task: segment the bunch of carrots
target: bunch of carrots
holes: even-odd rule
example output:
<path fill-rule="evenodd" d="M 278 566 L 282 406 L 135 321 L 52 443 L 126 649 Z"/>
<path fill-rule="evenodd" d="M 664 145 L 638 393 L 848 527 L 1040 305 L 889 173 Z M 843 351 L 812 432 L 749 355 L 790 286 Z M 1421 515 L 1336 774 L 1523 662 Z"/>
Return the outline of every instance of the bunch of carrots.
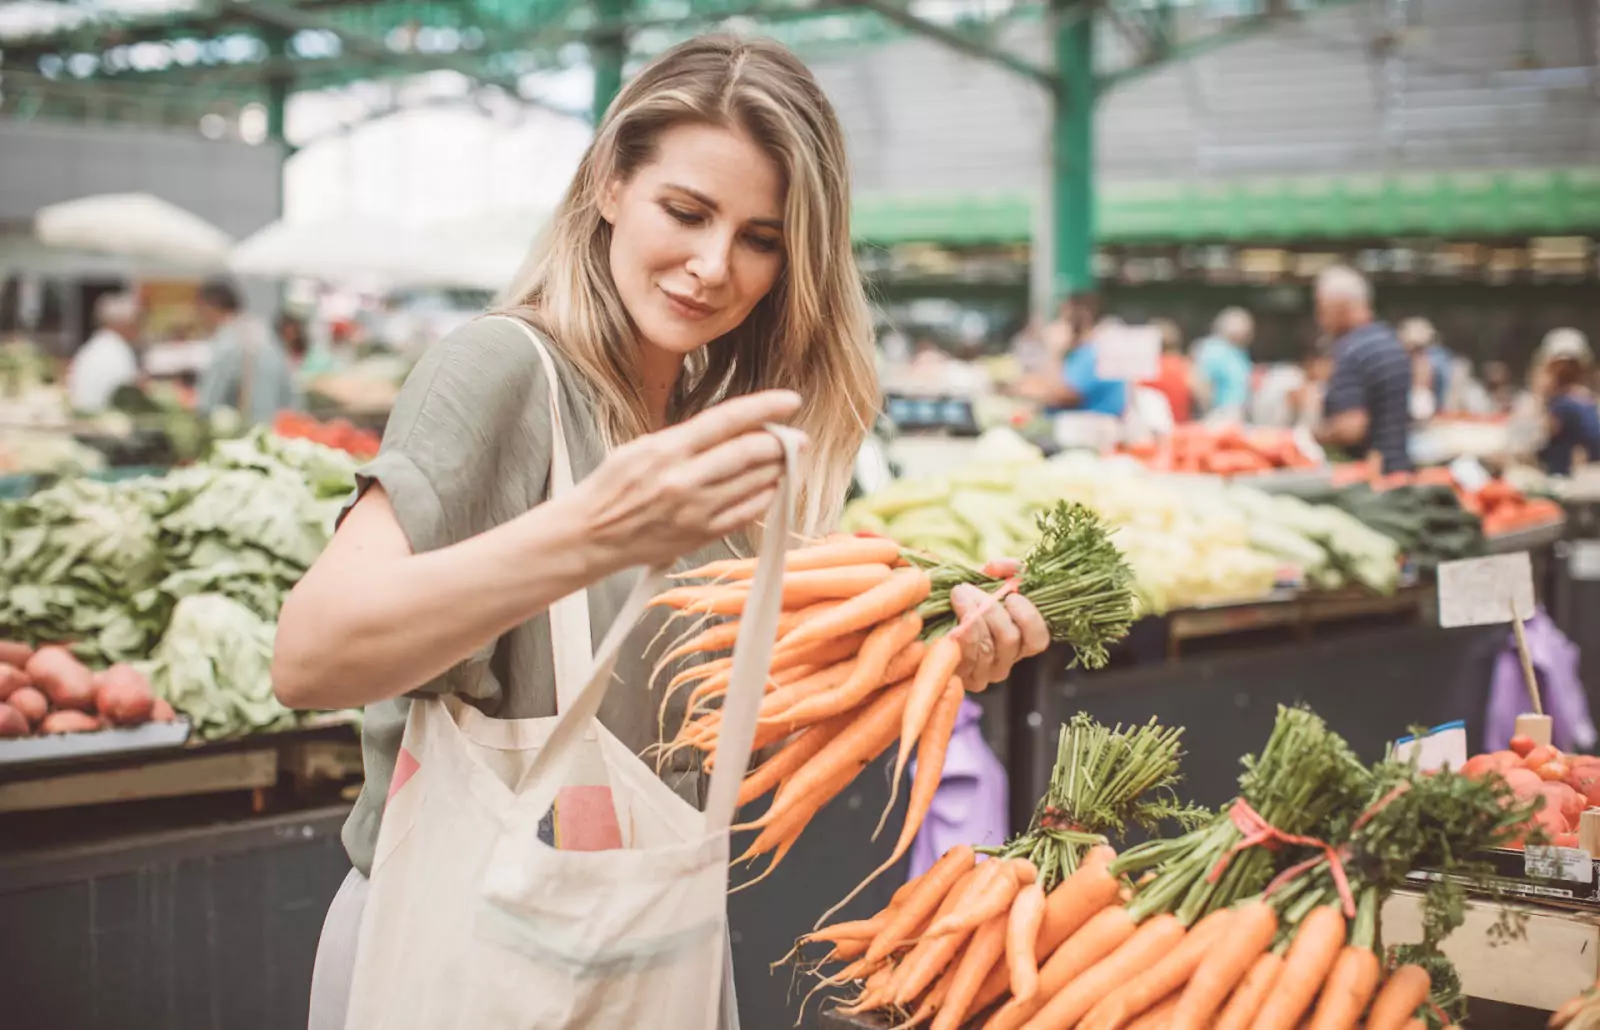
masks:
<path fill-rule="evenodd" d="M 1014 590 L 1034 602 L 1056 640 L 1070 644 L 1088 666 L 1105 662 L 1107 644 L 1125 635 L 1134 617 L 1130 571 L 1099 518 L 1081 505 L 1065 503 L 1040 517 L 1041 539 L 1014 574 L 1003 577 L 909 552 L 885 537 L 837 538 L 790 552 L 785 563 L 782 616 L 754 747 L 774 750 L 744 777 L 740 805 L 774 795 L 763 814 L 734 829 L 760 831 L 740 860 L 772 854 L 765 876 L 781 861 L 817 812 L 895 743 L 893 792 L 884 817 L 895 804 L 903 772 L 914 751 L 918 760 L 905 820 L 892 855 L 872 877 L 893 866 L 907 852 L 932 802 L 966 686 L 956 674 L 962 660 L 965 628 L 951 611 L 950 592 L 959 582 L 979 585 L 995 603 Z M 674 587 L 652 601 L 700 621 L 662 660 L 667 663 L 728 650 L 738 636 L 738 619 L 756 566 L 751 560 L 731 560 L 681 574 L 705 582 Z M 700 662 L 673 677 L 662 705 L 662 720 L 674 691 L 690 688 L 686 717 L 662 755 L 687 747 L 700 751 L 708 768 L 716 762 L 721 714 L 718 706 L 729 685 L 730 655 Z"/>
<path fill-rule="evenodd" d="M 881 1009 L 893 1014 L 897 1026 L 983 1027 L 987 1030 L 1118 1030 L 1122 1028 L 1245 1028 L 1249 1030 L 1402 1030 L 1454 1021 L 1431 997 L 1437 985 L 1423 963 L 1386 964 L 1378 949 L 1378 919 L 1384 899 L 1417 867 L 1447 873 L 1424 899 L 1429 948 L 1462 921 L 1458 896 L 1443 880 L 1473 872 L 1472 855 L 1514 834 L 1526 813 L 1505 783 L 1442 772 L 1424 776 L 1413 767 L 1388 761 L 1370 769 L 1346 761 L 1349 749 L 1310 712 L 1285 708 L 1264 753 L 1246 760 L 1245 791 L 1226 811 L 1176 839 L 1152 841 L 1119 855 L 1103 844 L 1090 850 L 1076 871 L 1048 891 L 1039 867 L 1025 859 L 996 857 L 980 863 L 971 848 L 953 848 L 928 872 L 904 886 L 873 919 L 825 927 L 804 939 L 833 945 L 825 960 L 849 962 L 823 985 L 859 984 L 849 1012 Z M 1333 802 L 1301 789 L 1310 776 L 1319 776 Z"/>

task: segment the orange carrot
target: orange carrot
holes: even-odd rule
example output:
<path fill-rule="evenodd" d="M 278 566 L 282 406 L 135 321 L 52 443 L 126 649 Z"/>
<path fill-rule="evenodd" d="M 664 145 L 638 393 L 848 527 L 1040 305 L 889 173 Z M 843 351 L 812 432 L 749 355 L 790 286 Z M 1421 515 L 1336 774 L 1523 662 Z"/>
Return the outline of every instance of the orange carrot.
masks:
<path fill-rule="evenodd" d="M 953 983 L 961 961 L 954 961 L 940 974 L 910 1017 L 896 1027 L 916 1027 L 926 1022 L 942 1010 Z"/>
<path fill-rule="evenodd" d="M 979 883 L 968 889 L 968 897 L 959 908 L 932 924 L 926 932 L 926 936 L 937 937 L 953 934 L 969 933 L 992 918 L 1007 913 L 1021 885 L 1011 864 L 998 858 L 984 864 Z"/>
<path fill-rule="evenodd" d="M 780 750 L 745 778 L 741 785 L 738 801 L 739 806 L 746 805 L 778 787 L 782 780 L 792 774 L 815 755 L 848 725 L 852 713 L 847 713 L 806 728 Z"/>
<path fill-rule="evenodd" d="M 843 899 L 827 911 L 825 917 L 849 902 L 886 870 L 894 866 L 911 847 L 930 809 L 942 778 L 945 758 L 965 693 L 959 678 L 953 677 L 947 687 L 947 696 L 941 700 L 919 745 L 917 769 L 900 835 L 891 854 Z"/>
<path fill-rule="evenodd" d="M 1378 985 L 1381 975 L 1381 962 L 1371 947 L 1350 945 L 1343 949 L 1327 978 L 1310 1024 L 1310 1030 L 1350 1030 L 1355 1027 Z"/>
<path fill-rule="evenodd" d="M 880 692 L 840 734 L 826 744 L 811 761 L 803 764 L 779 789 L 769 810 L 759 820 L 733 828 L 739 830 L 766 826 L 802 798 L 819 808 L 846 786 L 891 743 L 896 733 L 909 685 L 901 684 Z"/>
<path fill-rule="evenodd" d="M 1076 871 L 1047 895 L 1045 913 L 1034 946 L 1035 956 L 1049 956 L 1094 916 L 1117 901 L 1120 888 L 1119 880 L 1108 872 L 1108 866 L 1115 853 L 1109 846 L 1102 845 L 1091 849 Z M 996 1001 L 1005 994 L 1011 983 L 1007 969 L 1000 968 L 992 972 L 979 995 L 974 1008 L 981 1009 Z"/>
<path fill-rule="evenodd" d="M 919 641 L 913 641 L 892 657 L 882 671 L 856 701 L 846 705 L 835 705 L 827 702 L 848 687 L 860 663 L 847 660 L 830 667 L 831 675 L 803 683 L 797 682 L 769 695 L 763 700 L 761 718 L 763 724 L 782 727 L 792 730 L 827 717 L 829 708 L 837 709 L 833 714 L 853 708 L 867 699 L 878 688 L 908 680 L 914 673 L 924 652 L 924 645 Z M 817 707 L 808 712 L 798 706 L 818 701 Z"/>
<path fill-rule="evenodd" d="M 892 985 L 894 1003 L 903 1006 L 920 994 L 942 968 L 946 967 L 966 940 L 966 936 L 950 935 L 942 938 L 922 937 L 899 962 Z M 980 865 L 964 872 L 941 901 L 933 916 L 935 920 L 942 918 L 961 904 L 969 888 L 973 885 L 982 869 Z"/>
<path fill-rule="evenodd" d="M 886 538 L 865 538 L 851 537 L 836 542 L 795 549 L 785 557 L 785 573 L 860 564 L 893 564 L 900 559 L 900 544 Z M 676 579 L 711 579 L 736 580 L 753 578 L 757 563 L 753 557 L 717 561 L 671 576 Z"/>
<path fill-rule="evenodd" d="M 1120 947 L 1055 993 L 1025 1026 L 1032 1030 L 1065 1030 L 1076 1025 L 1096 1003 L 1119 985 L 1152 966 L 1165 954 L 1178 946 L 1185 936 L 1184 926 L 1173 914 L 1162 913 L 1146 919 Z"/>
<path fill-rule="evenodd" d="M 945 687 L 960 665 L 963 653 L 960 641 L 946 634 L 928 647 L 915 675 L 902 718 L 899 749 L 891 778 L 891 793 L 887 808 L 892 809 L 896 800 L 901 778 L 912 749 L 926 724 Z"/>
<path fill-rule="evenodd" d="M 674 648 L 665 655 L 662 661 L 669 663 L 694 654 L 714 652 L 731 649 L 736 642 L 742 623 L 737 619 L 727 619 L 709 627 Z M 842 601 L 829 599 L 796 611 L 783 612 L 780 616 L 776 633 L 780 638 L 791 631 L 807 619 L 815 617 L 838 606 Z"/>
<path fill-rule="evenodd" d="M 969 1013 L 972 1002 L 988 973 L 1003 957 L 1007 933 L 1007 917 L 1002 913 L 990 919 L 975 930 L 951 977 L 949 991 L 943 1000 L 943 1004 L 932 1024 L 932 1030 L 957 1030 Z"/>
<path fill-rule="evenodd" d="M 1182 994 L 1173 1016 L 1173 1029 L 1203 1030 L 1222 1007 L 1235 987 L 1243 980 L 1259 956 L 1271 946 L 1278 924 L 1274 908 L 1264 900 L 1254 899 L 1234 909 L 1235 919 L 1226 938 L 1217 942 L 1212 950 L 1200 961 Z"/>
<path fill-rule="evenodd" d="M 788 573 L 784 575 L 782 607 L 786 610 L 803 608 L 824 600 L 845 600 L 854 598 L 890 579 L 894 572 L 888 564 L 871 563 L 827 568 L 821 568 Z"/>
<path fill-rule="evenodd" d="M 916 606 L 926 599 L 931 591 L 931 578 L 921 569 L 909 568 L 894 571 L 887 580 L 850 599 L 836 608 L 804 623 L 784 637 L 779 645 L 780 650 L 795 647 L 866 629 Z"/>
<path fill-rule="evenodd" d="M 923 645 L 915 639 L 922 629 L 922 618 L 913 611 L 881 623 L 868 634 L 858 650 L 855 669 L 843 683 L 823 694 L 805 698 L 784 712 L 784 717 L 796 724 L 803 724 L 827 717 L 854 706 L 885 682 L 885 673 L 890 663 L 905 650 L 914 646 L 919 656 L 924 650 Z"/>
<path fill-rule="evenodd" d="M 870 940 L 883 929 L 884 920 L 881 915 L 869 919 L 855 920 L 837 924 L 807 933 L 801 939 L 805 942 L 838 942 L 847 940 L 864 939 Z"/>
<path fill-rule="evenodd" d="M 1400 1030 L 1428 998 L 1431 990 L 1431 980 L 1425 969 L 1412 963 L 1399 967 L 1390 974 L 1378 991 L 1367 1016 L 1366 1030 Z"/>
<path fill-rule="evenodd" d="M 1023 1001 L 1029 1000 L 1036 994 L 1038 983 L 1037 938 L 1046 913 L 1047 900 L 1044 890 L 1038 883 L 1033 883 L 1019 891 L 1009 912 L 1006 940 L 1006 957 L 1012 994 Z"/>
<path fill-rule="evenodd" d="M 1178 1003 L 1179 996 L 1174 993 L 1127 1025 L 1127 1030 L 1170 1030 L 1172 1014 Z"/>
<path fill-rule="evenodd" d="M 1082 1022 L 1083 1030 L 1116 1030 L 1181 989 L 1210 949 L 1215 946 L 1235 914 L 1227 910 L 1218 910 L 1204 917 L 1184 936 L 1181 942 L 1147 968 L 1139 971 L 1130 980 L 1116 987 L 1092 1008 Z"/>
<path fill-rule="evenodd" d="M 1236 988 L 1213 1024 L 1214 1030 L 1248 1030 L 1276 984 L 1284 964 L 1283 957 L 1271 951 L 1264 951 L 1257 958 Z M 1173 1029 L 1187 1024 L 1204 1029 L 1207 1023 L 1180 1024 L 1174 1019 Z"/>
<path fill-rule="evenodd" d="M 1125 907 L 1114 906 L 1102 909 L 1085 923 L 1080 930 L 1055 950 L 1040 969 L 1038 992 L 1031 1001 L 1023 1002 L 1014 998 L 1008 1002 L 992 1017 L 984 1030 L 1013 1030 L 1024 1025 L 1043 1005 L 1045 1001 L 1076 982 L 1089 970 L 1130 940 L 1138 928 Z"/>
<path fill-rule="evenodd" d="M 1283 969 L 1273 990 L 1252 1025 L 1252 1030 L 1293 1030 L 1308 1010 L 1316 994 L 1323 984 L 1345 940 L 1346 924 L 1343 916 L 1336 907 L 1324 905 L 1315 909 L 1302 920 L 1286 955 Z"/>
<path fill-rule="evenodd" d="M 874 940 L 867 953 L 869 960 L 881 961 L 920 930 L 945 900 L 954 894 L 954 886 L 975 869 L 975 855 L 971 846 L 959 845 L 948 850 L 917 882 L 918 887 L 907 895 L 903 903 Z"/>

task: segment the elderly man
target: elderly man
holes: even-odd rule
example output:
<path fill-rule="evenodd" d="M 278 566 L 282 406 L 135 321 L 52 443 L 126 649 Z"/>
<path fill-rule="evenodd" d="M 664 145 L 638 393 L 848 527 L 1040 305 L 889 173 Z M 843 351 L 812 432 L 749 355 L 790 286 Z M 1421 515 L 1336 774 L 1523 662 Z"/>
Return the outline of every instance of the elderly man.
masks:
<path fill-rule="evenodd" d="M 1314 433 L 1322 445 L 1338 447 L 1358 460 L 1380 455 L 1383 472 L 1410 471 L 1413 467 L 1408 449 L 1410 422 L 1409 402 L 1413 377 L 1411 358 L 1390 327 L 1374 318 L 1370 286 L 1365 278 L 1349 267 L 1337 266 L 1326 269 L 1318 276 L 1315 287 L 1316 318 L 1322 330 L 1332 341 L 1332 369 L 1323 404 L 1323 420 Z"/>
<path fill-rule="evenodd" d="M 103 294 L 96 302 L 94 312 L 98 328 L 74 356 L 67 375 L 67 396 L 72 410 L 84 413 L 98 413 L 109 407 L 113 396 L 119 388 L 137 383 L 140 369 L 133 342 L 137 337 L 140 310 L 137 299 L 130 293 Z"/>
<path fill-rule="evenodd" d="M 1244 307 L 1229 307 L 1218 314 L 1213 324 L 1211 335 L 1196 344 L 1193 355 L 1196 383 L 1205 411 L 1216 418 L 1242 421 L 1249 404 L 1253 366 L 1249 351 L 1255 329 L 1253 317 Z"/>

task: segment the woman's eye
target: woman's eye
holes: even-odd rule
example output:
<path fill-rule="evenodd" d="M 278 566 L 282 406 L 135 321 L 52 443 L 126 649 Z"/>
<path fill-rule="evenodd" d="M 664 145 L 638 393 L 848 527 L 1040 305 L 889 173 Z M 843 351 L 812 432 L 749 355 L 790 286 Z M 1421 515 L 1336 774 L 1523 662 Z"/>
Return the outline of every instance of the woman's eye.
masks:
<path fill-rule="evenodd" d="M 702 215 L 667 205 L 663 207 L 671 217 L 682 224 L 689 226 L 701 225 L 704 220 Z"/>
<path fill-rule="evenodd" d="M 781 240 L 769 236 L 755 235 L 748 237 L 750 243 L 755 249 L 764 253 L 773 253 L 779 251 L 782 246 Z"/>

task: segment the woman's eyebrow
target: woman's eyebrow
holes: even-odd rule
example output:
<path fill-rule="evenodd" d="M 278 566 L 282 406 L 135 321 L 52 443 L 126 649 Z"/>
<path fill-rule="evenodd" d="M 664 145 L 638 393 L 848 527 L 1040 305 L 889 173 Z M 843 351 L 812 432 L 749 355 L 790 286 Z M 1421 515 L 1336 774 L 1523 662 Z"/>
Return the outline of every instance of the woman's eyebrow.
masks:
<path fill-rule="evenodd" d="M 684 185 L 670 183 L 665 185 L 666 189 L 680 192 L 692 198 L 713 212 L 720 212 L 721 207 L 714 199 L 700 191 Z M 781 219 L 771 219 L 757 218 L 750 220 L 752 224 L 779 231 L 784 227 Z"/>

